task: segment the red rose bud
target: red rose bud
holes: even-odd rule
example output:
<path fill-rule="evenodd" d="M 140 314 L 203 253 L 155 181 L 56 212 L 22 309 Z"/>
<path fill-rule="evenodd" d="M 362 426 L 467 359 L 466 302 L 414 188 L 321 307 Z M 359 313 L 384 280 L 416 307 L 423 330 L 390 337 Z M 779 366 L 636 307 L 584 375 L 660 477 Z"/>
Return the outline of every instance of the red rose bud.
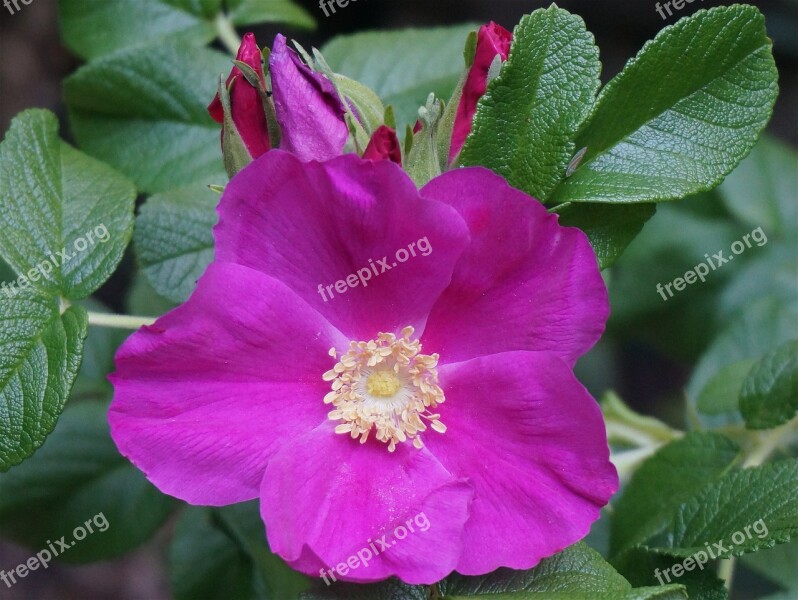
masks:
<path fill-rule="evenodd" d="M 232 121 L 249 155 L 254 159 L 267 152 L 270 148 L 269 131 L 261 94 L 261 90 L 256 89 L 246 78 L 238 67 L 234 65 L 226 82 L 229 91 Z M 263 73 L 262 55 L 253 33 L 246 33 L 237 54 L 237 60 L 248 65 L 257 73 L 262 85 L 262 90 L 265 90 L 265 78 Z M 207 109 L 211 117 L 219 123 L 224 124 L 225 115 L 222 102 L 218 94 Z M 224 148 L 225 131 L 222 132 L 223 150 L 228 151 Z"/>
<path fill-rule="evenodd" d="M 401 166 L 402 162 L 401 147 L 395 130 L 385 125 L 381 125 L 374 133 L 363 155 L 363 159 L 374 160 L 389 160 L 398 164 Z"/>
<path fill-rule="evenodd" d="M 457 157 L 471 130 L 478 102 L 485 93 L 488 85 L 488 74 L 491 66 L 497 55 L 501 57 L 501 61 L 507 61 L 512 41 L 512 33 L 495 23 L 491 22 L 479 28 L 475 58 L 467 77 L 455 119 L 449 158 L 450 164 Z"/>

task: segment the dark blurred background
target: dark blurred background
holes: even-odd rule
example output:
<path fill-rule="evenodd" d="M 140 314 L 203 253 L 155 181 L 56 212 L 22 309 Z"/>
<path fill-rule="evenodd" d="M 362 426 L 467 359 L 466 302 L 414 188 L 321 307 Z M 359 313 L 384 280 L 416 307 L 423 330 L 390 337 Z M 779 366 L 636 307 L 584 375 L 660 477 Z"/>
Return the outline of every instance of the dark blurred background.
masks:
<path fill-rule="evenodd" d="M 69 140 L 60 83 L 82 63 L 62 46 L 59 36 L 56 0 L 34 0 L 13 16 L 0 6 L 0 129 L 5 132 L 13 115 L 28 107 L 47 107 L 64 120 L 62 135 Z M 251 28 L 264 44 L 280 29 L 306 46 L 320 46 L 335 35 L 369 29 L 417 27 L 493 20 L 511 29 L 522 15 L 550 4 L 539 0 L 357 0 L 327 18 L 314 0 L 298 0 L 319 21 L 316 31 L 297 31 L 270 25 Z M 165 548 L 172 523 L 153 540 L 127 557 L 106 563 L 82 567 L 51 565 L 47 573 L 39 573 L 9 590 L 0 582 L 0 599 L 70 599 L 157 600 L 168 597 Z M 654 0 L 562 0 L 558 5 L 582 16 L 596 37 L 604 67 L 603 81 L 613 77 L 644 43 L 665 26 L 701 8 L 733 3 L 710 0 L 695 0 L 666 21 L 656 12 Z M 768 131 L 794 146 L 798 144 L 796 112 L 798 45 L 798 0 L 765 0 L 752 2 L 765 13 L 780 75 L 780 96 Z M 637 408 L 646 411 L 651 398 L 681 389 L 689 373 L 688 366 L 663 359 L 647 347 L 632 345 L 615 349 L 614 374 L 606 383 L 619 389 L 622 396 Z M 0 541 L 0 567 L 12 568 L 30 557 L 30 551 Z M 739 599 L 749 597 L 743 588 L 735 596 Z"/>

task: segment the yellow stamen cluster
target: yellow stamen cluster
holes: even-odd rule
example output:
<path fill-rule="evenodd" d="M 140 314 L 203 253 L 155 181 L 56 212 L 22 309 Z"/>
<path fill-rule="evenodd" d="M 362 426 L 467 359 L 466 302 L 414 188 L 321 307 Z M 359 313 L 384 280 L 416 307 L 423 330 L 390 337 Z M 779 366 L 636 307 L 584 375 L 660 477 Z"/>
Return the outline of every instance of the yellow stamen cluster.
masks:
<path fill-rule="evenodd" d="M 419 434 L 427 430 L 426 420 L 432 429 L 444 434 L 446 427 L 439 419 L 441 415 L 429 412 L 445 401 L 444 392 L 438 384 L 437 366 L 439 355 L 420 355 L 421 342 L 411 340 L 414 329 L 410 326 L 403 328 L 400 339 L 392 333 L 380 333 L 375 340 L 350 342 L 349 350 L 340 356 L 339 362 L 323 375 L 323 379 L 332 383 L 332 390 L 324 398 L 325 404 L 332 404 L 334 408 L 328 415 L 331 420 L 343 422 L 335 427 L 336 433 L 344 434 L 349 433 L 353 439 L 360 438 L 360 443 L 365 443 L 371 430 L 375 429 L 375 439 L 388 444 L 388 451 L 394 452 L 397 443 L 412 440 L 416 448 L 424 447 Z M 329 351 L 334 359 L 338 355 L 334 348 Z"/>

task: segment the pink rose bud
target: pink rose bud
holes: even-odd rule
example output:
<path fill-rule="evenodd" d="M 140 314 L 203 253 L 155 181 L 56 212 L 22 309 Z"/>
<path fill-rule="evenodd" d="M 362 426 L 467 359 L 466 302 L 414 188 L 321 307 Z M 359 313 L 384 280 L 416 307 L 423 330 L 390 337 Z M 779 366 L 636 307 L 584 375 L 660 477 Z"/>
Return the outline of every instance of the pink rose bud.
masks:
<path fill-rule="evenodd" d="M 363 159 L 374 160 L 389 160 L 398 164 L 401 166 L 402 162 L 401 147 L 395 130 L 385 125 L 381 125 L 374 133 L 363 155 Z"/>
<path fill-rule="evenodd" d="M 491 66 L 497 55 L 501 57 L 501 61 L 507 61 L 512 41 L 512 33 L 492 21 L 481 27 L 478 34 L 475 58 L 467 77 L 455 119 L 449 161 L 452 162 L 460 152 L 471 130 L 478 102 L 485 93 L 488 85 L 488 74 Z"/>
<path fill-rule="evenodd" d="M 306 161 L 316 160 L 325 161 L 342 154 L 349 135 L 349 129 L 345 120 L 346 110 L 333 84 L 322 74 L 315 71 L 305 64 L 296 53 L 288 47 L 286 38 L 282 35 L 277 35 L 270 57 L 270 71 L 277 122 L 281 129 L 281 148 Z"/>
<path fill-rule="evenodd" d="M 233 67 L 226 83 L 229 89 L 232 119 L 240 137 L 252 159 L 259 157 L 270 149 L 269 131 L 261 94 L 266 89 L 261 50 L 258 46 L 254 34 L 247 32 L 237 53 L 237 60 L 248 65 L 257 73 L 261 83 L 261 90 L 256 89 L 247 79 L 237 66 Z M 224 123 L 224 112 L 222 103 L 218 95 L 208 107 L 208 111 L 212 118 L 219 123 Z M 223 145 L 225 137 L 222 133 Z"/>

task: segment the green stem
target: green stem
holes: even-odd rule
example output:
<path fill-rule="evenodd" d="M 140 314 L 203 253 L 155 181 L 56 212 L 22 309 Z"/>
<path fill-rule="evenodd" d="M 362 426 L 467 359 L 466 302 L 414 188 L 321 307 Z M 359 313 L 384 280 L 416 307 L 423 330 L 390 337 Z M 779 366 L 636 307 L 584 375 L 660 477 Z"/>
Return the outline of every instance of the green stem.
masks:
<path fill-rule="evenodd" d="M 743 468 L 750 468 L 762 465 L 779 446 L 788 437 L 795 431 L 795 426 L 798 421 L 794 420 L 770 431 L 762 438 L 760 444 L 751 451 L 744 462 Z"/>
<path fill-rule="evenodd" d="M 241 39 L 238 35 L 232 23 L 225 13 L 220 12 L 215 19 L 214 23 L 218 35 L 221 41 L 224 45 L 235 57 L 241 44 Z"/>
<path fill-rule="evenodd" d="M 136 330 L 143 326 L 153 324 L 156 319 L 152 317 L 147 317 L 124 315 L 120 315 L 94 312 L 88 311 L 89 324 L 94 326 Z"/>
<path fill-rule="evenodd" d="M 735 557 L 733 556 L 721 561 L 718 571 L 718 577 L 724 581 L 724 585 L 727 591 L 731 591 L 735 565 Z"/>

